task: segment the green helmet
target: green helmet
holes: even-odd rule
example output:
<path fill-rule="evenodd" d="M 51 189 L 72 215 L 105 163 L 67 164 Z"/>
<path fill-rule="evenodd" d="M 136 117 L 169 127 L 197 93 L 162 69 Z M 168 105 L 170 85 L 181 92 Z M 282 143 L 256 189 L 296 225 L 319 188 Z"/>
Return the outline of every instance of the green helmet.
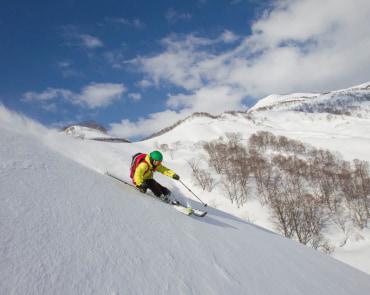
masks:
<path fill-rule="evenodd" d="M 150 158 L 157 161 L 161 161 L 163 160 L 163 156 L 161 152 L 157 151 L 154 151 L 150 153 Z"/>

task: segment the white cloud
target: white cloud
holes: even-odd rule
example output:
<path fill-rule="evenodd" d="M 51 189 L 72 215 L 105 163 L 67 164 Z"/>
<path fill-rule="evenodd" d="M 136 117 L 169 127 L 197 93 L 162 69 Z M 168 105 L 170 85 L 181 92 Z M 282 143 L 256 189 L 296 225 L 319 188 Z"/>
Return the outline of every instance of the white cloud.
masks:
<path fill-rule="evenodd" d="M 69 100 L 73 98 L 73 94 L 71 91 L 64 89 L 48 88 L 44 91 L 39 93 L 35 92 L 31 92 L 31 91 L 24 93 L 22 100 L 22 101 L 27 103 L 36 102 L 40 105 L 42 109 L 48 112 L 56 112 L 57 110 L 57 106 L 56 102 L 59 99 Z"/>
<path fill-rule="evenodd" d="M 228 43 L 232 43 L 238 40 L 240 38 L 232 32 L 228 30 L 225 30 L 221 35 L 220 37 L 223 42 Z"/>
<path fill-rule="evenodd" d="M 142 28 L 146 25 L 139 19 L 134 19 L 132 22 L 132 26 L 136 28 Z"/>
<path fill-rule="evenodd" d="M 348 86 L 366 81 L 370 75 L 370 56 L 368 52 L 370 45 L 370 2 L 363 0 L 358 2 L 329 0 L 325 1 L 313 0 L 296 1 L 292 0 L 274 1 L 274 6 L 252 25 L 252 34 L 242 39 L 235 47 L 216 54 L 212 48 L 222 40 L 235 42 L 238 38 L 231 31 L 225 31 L 216 39 L 201 38 L 190 35 L 183 38 L 171 36 L 163 40 L 165 50 L 160 54 L 140 60 L 143 72 L 158 85 L 162 82 L 170 83 L 189 91 L 194 91 L 212 85 L 223 85 L 236 86 L 245 90 L 245 95 L 257 97 L 277 92 L 308 91 L 319 91 Z"/>
<path fill-rule="evenodd" d="M 200 112 L 208 112 L 214 114 L 218 114 L 222 112 L 227 110 L 231 110 L 240 109 L 242 104 L 243 94 L 239 89 L 223 85 L 225 86 L 204 87 L 196 91 L 192 95 L 187 95 L 181 94 L 172 96 L 171 95 L 166 104 L 170 107 L 183 109 L 184 107 L 190 110 Z M 224 103 L 227 102 L 227 105 Z"/>
<path fill-rule="evenodd" d="M 168 22 L 171 23 L 175 23 L 179 21 L 187 21 L 191 19 L 192 17 L 193 16 L 189 13 L 182 13 L 172 8 L 169 8 L 165 16 Z"/>
<path fill-rule="evenodd" d="M 84 87 L 80 95 L 75 96 L 76 101 L 86 105 L 90 108 L 104 107 L 114 103 L 112 102 L 121 98 L 123 93 L 127 90 L 123 84 L 105 83 L 94 83 Z"/>
<path fill-rule="evenodd" d="M 62 68 L 67 68 L 71 67 L 71 62 L 69 61 L 61 61 L 57 64 L 59 66 L 57 67 L 64 69 Z"/>
<path fill-rule="evenodd" d="M 141 100 L 142 97 L 140 93 L 129 93 L 128 96 L 130 98 L 134 101 L 136 102 Z"/>
<path fill-rule="evenodd" d="M 39 93 L 35 92 L 31 92 L 31 91 L 24 93 L 23 97 L 23 101 L 28 102 L 36 101 L 41 102 L 45 102 L 53 100 L 59 97 L 64 97 L 62 98 L 70 99 L 73 95 L 74 94 L 70 91 L 65 89 L 49 88 L 48 88 L 44 91 Z"/>
<path fill-rule="evenodd" d="M 179 50 L 175 51 L 169 50 L 155 57 L 147 59 L 142 63 L 144 71 L 148 73 L 156 85 L 159 85 L 161 81 L 166 81 L 189 90 L 197 88 L 202 86 L 201 78 L 196 67 L 191 67 L 190 65 L 192 61 L 196 58 L 196 55 L 192 55 L 188 50 Z"/>
<path fill-rule="evenodd" d="M 204 49 L 208 46 L 219 42 L 223 38 L 219 38 L 216 40 L 212 40 L 205 38 L 200 38 L 191 34 L 180 40 L 175 34 L 162 40 L 162 44 L 166 47 L 166 50 L 156 56 L 138 59 L 143 71 L 148 74 L 156 85 L 159 85 L 161 81 L 169 82 L 177 86 L 179 86 L 187 90 L 193 90 L 203 86 L 202 77 L 202 71 L 199 70 L 199 67 L 203 61 L 206 61 L 209 55 Z"/>
<path fill-rule="evenodd" d="M 151 81 L 144 79 L 136 83 L 137 86 L 141 88 L 147 88 L 153 86 L 153 83 Z"/>
<path fill-rule="evenodd" d="M 252 33 L 244 38 L 235 35 L 230 31 L 225 31 L 215 39 L 197 37 L 192 34 L 186 36 L 172 35 L 162 40 L 164 50 L 156 55 L 137 59 L 146 78 L 158 86 L 170 84 L 184 90 L 184 94 L 169 95 L 167 106 L 177 109 L 180 114 L 182 110 L 193 111 L 219 111 L 242 108 L 243 97 L 252 97 L 256 99 L 272 93 L 317 92 L 343 88 L 368 81 L 370 76 L 370 2 L 366 0 L 351 1 L 339 0 L 279 0 L 272 2 L 271 6 L 251 25 Z M 222 44 L 228 42 L 227 47 L 222 50 Z M 145 126 L 145 119 L 141 118 L 140 123 Z M 154 118 L 149 116 L 147 120 L 152 123 Z"/>
<path fill-rule="evenodd" d="M 105 107 L 120 99 L 127 90 L 123 84 L 105 83 L 92 83 L 82 88 L 81 93 L 76 93 L 66 89 L 48 88 L 44 91 L 40 92 L 26 92 L 23 96 L 23 101 L 28 102 L 39 102 L 44 110 L 55 110 L 56 108 L 55 102 L 58 100 L 63 101 L 82 106 L 92 109 L 101 107 Z"/>
<path fill-rule="evenodd" d="M 113 23 L 124 25 L 136 28 L 137 29 L 141 29 L 145 27 L 145 25 L 143 21 L 138 18 L 132 19 L 132 20 L 122 17 L 118 18 L 108 18 L 107 20 Z"/>
<path fill-rule="evenodd" d="M 97 37 L 90 34 L 82 33 L 80 28 L 78 26 L 72 25 L 66 25 L 61 27 L 62 33 L 67 45 L 69 46 L 80 47 L 85 48 L 90 50 L 94 49 L 105 46 L 104 45 L 104 43 Z"/>
<path fill-rule="evenodd" d="M 92 49 L 105 46 L 104 45 L 103 42 L 98 38 L 94 36 L 87 34 L 86 34 L 77 35 L 81 42 L 81 45 L 89 49 Z"/>
<path fill-rule="evenodd" d="M 135 122 L 126 119 L 118 123 L 111 124 L 110 127 L 111 127 L 110 132 L 112 135 L 121 136 L 126 138 L 135 137 L 144 137 L 154 133 L 166 127 L 179 120 L 183 119 L 192 113 L 188 110 L 183 110 L 179 112 L 168 110 L 165 111 L 151 114 L 147 117 L 144 118 L 140 118 Z"/>

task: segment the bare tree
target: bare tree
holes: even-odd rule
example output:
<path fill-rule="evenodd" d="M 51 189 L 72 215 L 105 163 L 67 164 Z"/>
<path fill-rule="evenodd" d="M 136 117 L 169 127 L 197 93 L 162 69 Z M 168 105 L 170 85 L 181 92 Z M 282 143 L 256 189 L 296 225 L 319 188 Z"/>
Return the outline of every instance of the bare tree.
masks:
<path fill-rule="evenodd" d="M 209 158 L 209 165 L 214 168 L 217 173 L 221 174 L 223 169 L 225 160 L 225 156 L 227 149 L 227 145 L 220 140 L 214 140 L 214 141 L 207 143 L 204 144 L 204 148 L 208 154 Z"/>
<path fill-rule="evenodd" d="M 359 202 L 356 190 L 356 186 L 352 177 L 352 172 L 349 170 L 343 169 L 341 172 L 339 179 L 340 179 L 340 183 L 341 189 L 345 198 L 347 207 L 349 210 L 353 221 L 355 225 L 362 229 L 365 227 L 365 218 L 366 214 L 363 210 L 363 207 L 361 206 L 361 202 Z"/>
<path fill-rule="evenodd" d="M 281 190 L 282 184 L 282 180 L 280 174 L 274 174 L 271 179 L 271 181 L 267 189 L 268 199 L 268 203 L 272 211 L 272 219 L 278 231 L 282 233 L 285 237 L 292 238 L 294 235 L 293 229 L 291 225 L 290 210 L 291 206 L 289 200 L 285 194 Z"/>
<path fill-rule="evenodd" d="M 272 166 L 268 159 L 264 157 L 255 150 L 250 150 L 250 157 L 249 161 L 252 172 L 254 176 L 257 188 L 258 195 L 260 198 L 261 204 L 264 205 L 268 203 L 270 188 L 270 184 L 272 180 L 272 170 L 273 172 Z"/>
<path fill-rule="evenodd" d="M 240 207 L 247 201 L 251 178 L 255 181 L 259 198 L 262 205 L 268 205 L 271 209 L 273 221 L 276 227 L 284 236 L 296 239 L 300 242 L 316 249 L 320 248 L 327 252 L 332 250 L 322 233 L 329 221 L 337 225 L 347 237 L 349 226 L 351 222 L 360 228 L 367 227 L 370 217 L 370 179 L 369 164 L 364 161 L 355 160 L 352 164 L 341 159 L 340 155 L 310 146 L 283 136 L 276 136 L 270 132 L 260 131 L 250 137 L 248 150 L 243 147 L 240 134 L 234 133 L 226 134 L 226 138 L 213 141 L 203 145 L 208 154 L 209 164 L 222 177 L 221 185 L 231 202 Z"/>
<path fill-rule="evenodd" d="M 353 162 L 354 164 L 354 175 L 356 188 L 359 200 L 363 206 L 363 210 L 366 214 L 365 226 L 367 226 L 368 219 L 370 218 L 370 185 L 369 168 L 369 164 L 365 161 L 363 161 L 355 159 Z"/>
<path fill-rule="evenodd" d="M 210 172 L 200 168 L 199 165 L 199 160 L 192 159 L 188 161 L 188 163 L 192 170 L 192 175 L 195 182 L 198 185 L 202 188 L 202 190 L 212 191 L 215 185 L 215 181 Z"/>

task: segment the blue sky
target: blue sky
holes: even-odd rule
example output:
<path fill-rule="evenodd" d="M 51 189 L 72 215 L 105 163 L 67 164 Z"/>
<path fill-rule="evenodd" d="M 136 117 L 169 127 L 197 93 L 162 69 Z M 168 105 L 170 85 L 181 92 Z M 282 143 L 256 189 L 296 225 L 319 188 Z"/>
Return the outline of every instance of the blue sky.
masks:
<path fill-rule="evenodd" d="M 325 91 L 359 84 L 370 80 L 370 22 L 370 5 L 367 0 L 351 1 L 288 0 L 270 1 L 236 0 L 150 1 L 14 1 L 2 3 L 0 13 L 0 64 L 1 68 L 0 101 L 8 108 L 25 114 L 49 126 L 59 126 L 86 120 L 97 120 L 116 135 L 133 138 L 140 138 L 169 125 L 196 111 L 206 111 L 216 114 L 227 110 L 244 109 L 260 98 L 271 93 L 310 92 Z"/>

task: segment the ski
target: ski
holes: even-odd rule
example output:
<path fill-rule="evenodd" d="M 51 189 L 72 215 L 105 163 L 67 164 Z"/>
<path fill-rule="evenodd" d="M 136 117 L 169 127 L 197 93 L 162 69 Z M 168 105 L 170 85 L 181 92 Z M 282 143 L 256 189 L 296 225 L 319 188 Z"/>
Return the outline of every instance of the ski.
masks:
<path fill-rule="evenodd" d="M 206 216 L 207 212 L 192 208 L 183 204 L 176 200 L 171 202 L 169 202 L 160 198 L 154 197 L 160 201 L 170 205 L 176 210 L 188 216 L 193 215 L 198 217 L 202 217 Z M 136 190 L 139 190 L 134 185 L 112 174 L 108 172 L 104 173 L 109 177 L 113 178 L 118 181 L 127 185 Z"/>
<path fill-rule="evenodd" d="M 191 209 L 193 210 L 192 214 L 198 217 L 205 217 L 207 215 L 207 211 L 204 211 L 196 209 Z"/>
<path fill-rule="evenodd" d="M 171 204 L 173 208 L 182 213 L 186 215 L 188 215 L 188 216 L 193 214 L 193 209 L 189 207 L 185 207 L 181 205 Z"/>
<path fill-rule="evenodd" d="M 203 217 L 207 215 L 207 211 L 197 210 L 199 209 L 194 209 L 188 206 L 186 206 L 177 201 L 175 201 L 175 203 L 170 204 L 175 207 L 175 209 L 187 215 L 193 215 L 199 217 Z"/>

